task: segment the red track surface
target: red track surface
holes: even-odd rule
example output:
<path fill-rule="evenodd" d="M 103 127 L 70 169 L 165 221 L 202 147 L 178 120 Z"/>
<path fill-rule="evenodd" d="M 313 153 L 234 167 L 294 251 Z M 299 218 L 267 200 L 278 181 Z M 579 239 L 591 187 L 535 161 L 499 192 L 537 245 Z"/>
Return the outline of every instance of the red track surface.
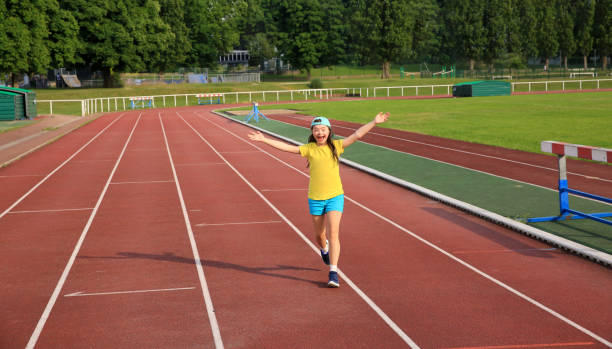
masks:
<path fill-rule="evenodd" d="M 311 240 L 311 222 L 307 213 L 305 163 L 302 158 L 268 148 L 258 149 L 244 139 L 248 129 L 209 113 L 210 107 L 191 108 L 106 115 L 0 171 L 0 255 L 4 256 L 0 277 L 0 348 L 22 348 L 31 340 L 39 348 L 215 347 L 214 330 L 218 328 L 217 342 L 228 348 L 345 347 L 382 348 L 407 347 L 407 337 L 422 348 L 503 347 L 536 347 L 601 348 L 611 341 L 612 305 L 612 276 L 610 270 L 445 206 L 355 170 L 341 167 L 347 199 L 341 231 L 342 251 L 340 267 L 344 274 L 340 289 L 325 289 L 327 270 L 316 253 L 298 233 L 304 233 Z M 60 165 L 80 148 L 80 152 L 58 169 Z M 361 291 L 353 289 L 346 277 Z"/>

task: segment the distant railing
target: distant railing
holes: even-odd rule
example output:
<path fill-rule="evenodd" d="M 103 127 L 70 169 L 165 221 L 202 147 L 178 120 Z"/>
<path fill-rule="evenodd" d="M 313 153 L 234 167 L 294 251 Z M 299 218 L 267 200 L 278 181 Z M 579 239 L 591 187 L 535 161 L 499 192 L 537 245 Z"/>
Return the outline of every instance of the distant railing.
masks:
<path fill-rule="evenodd" d="M 432 96 L 449 96 L 453 85 L 446 84 L 444 85 L 401 86 L 357 88 L 336 88 L 264 91 L 230 92 L 220 93 L 220 100 L 223 104 L 230 103 L 245 103 L 254 101 L 265 102 L 301 101 L 316 100 L 344 97 L 370 98 L 379 97 Z M 79 100 L 38 100 L 39 114 L 47 114 L 39 109 L 48 103 L 49 114 L 66 114 L 86 116 L 93 113 L 132 110 L 138 107 L 129 102 L 137 98 L 151 98 L 151 108 L 179 107 L 183 106 L 198 105 L 201 93 L 183 94 L 147 96 L 108 97 Z M 535 82 L 512 82 L 512 92 L 520 92 L 549 91 L 551 87 L 561 87 L 555 90 L 577 89 L 581 90 L 586 87 L 590 89 L 600 89 L 603 82 L 612 89 L 612 79 L 598 79 L 592 80 L 539 81 Z"/>

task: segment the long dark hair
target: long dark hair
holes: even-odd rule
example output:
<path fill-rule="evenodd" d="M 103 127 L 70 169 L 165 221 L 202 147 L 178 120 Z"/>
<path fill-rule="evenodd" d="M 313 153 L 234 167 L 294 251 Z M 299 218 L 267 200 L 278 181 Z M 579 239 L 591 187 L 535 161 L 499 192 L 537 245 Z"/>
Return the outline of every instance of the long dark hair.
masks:
<path fill-rule="evenodd" d="M 328 145 L 332 153 L 332 155 L 335 161 L 339 161 L 339 157 L 335 146 L 333 143 L 333 137 L 335 136 L 333 132 L 330 127 L 330 133 L 326 141 L 327 145 Z M 312 133 L 311 133 L 308 139 L 308 143 L 312 143 L 312 142 L 316 143 L 316 140 Z M 307 160 L 307 167 L 309 167 L 309 163 Z M 312 132 L 312 127 L 311 130 Z"/>

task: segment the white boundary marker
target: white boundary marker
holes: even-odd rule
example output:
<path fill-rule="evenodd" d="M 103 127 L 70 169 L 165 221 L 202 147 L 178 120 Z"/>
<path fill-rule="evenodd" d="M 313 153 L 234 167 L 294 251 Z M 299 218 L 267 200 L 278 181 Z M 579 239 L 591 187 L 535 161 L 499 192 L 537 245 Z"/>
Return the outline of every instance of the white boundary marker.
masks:
<path fill-rule="evenodd" d="M 100 131 L 92 138 L 88 142 L 82 146 L 74 153 L 56 168 L 47 175 L 35 185 L 27 192 L 10 206 L 6 210 L 0 214 L 0 219 L 16 206 L 20 203 L 30 194 L 60 169 L 72 159 L 100 135 L 104 132 L 124 115 L 124 113 L 122 113 L 114 120 L 108 125 Z"/>
<path fill-rule="evenodd" d="M 290 220 L 281 213 L 279 209 L 275 206 L 252 184 L 220 153 L 190 124 L 177 112 L 177 115 L 226 163 L 263 201 L 297 233 L 308 246 L 318 254 L 319 250 Z M 419 346 L 394 322 L 362 291 L 339 269 L 338 273 L 353 290 L 377 313 L 382 320 L 386 322 L 389 327 L 413 349 L 419 349 Z M 202 118 L 209 122 L 206 118 Z M 255 148 L 259 149 L 256 145 Z"/>
<path fill-rule="evenodd" d="M 88 293 L 80 292 L 76 292 L 64 295 L 64 297 L 71 297 L 94 296 L 106 295 L 129 294 L 141 293 L 162 292 L 174 291 L 185 290 L 191 290 L 196 288 L 194 287 L 185 287 L 181 288 L 176 288 L 160 289 L 140 290 L 124 291 L 104 292 Z"/>
<path fill-rule="evenodd" d="M 468 263 L 450 253 L 425 239 L 414 233 L 388 218 L 354 200 L 349 197 L 345 196 L 345 198 L 373 215 L 390 224 L 439 252 L 476 273 L 528 302 L 545 311 L 562 321 L 589 336 L 612 348 L 612 343 L 585 328 L 559 313 L 506 284 L 489 275 Z M 244 142 L 260 150 L 278 161 L 295 170 L 305 176 L 309 176 L 307 174 L 269 153 L 258 146 L 242 138 L 230 131 L 200 115 L 196 114 L 201 118 L 224 130 Z M 296 145 L 297 141 L 289 140 L 292 143 Z M 318 249 L 311 244 L 314 249 L 318 252 Z M 243 124 L 253 128 L 251 125 L 244 123 Z M 275 135 L 267 130 L 266 133 Z"/>
<path fill-rule="evenodd" d="M 141 114 L 140 114 L 132 129 L 116 162 L 99 197 L 97 202 L 79 238 L 55 288 L 36 326 L 25 349 L 33 349 L 40 335 L 63 286 L 66 280 L 78 253 L 83 243 L 95 216 L 100 206 L 109 186 L 113 176 L 133 135 L 134 131 L 140 120 Z"/>
<path fill-rule="evenodd" d="M 164 138 L 166 148 L 173 174 L 173 176 L 177 191 L 186 227 L 194 258 L 194 261 L 199 279 L 204 300 L 212 331 L 214 341 L 216 349 L 223 349 L 224 347 L 215 313 L 203 268 L 200 256 L 198 250 L 182 193 L 181 187 L 178 178 L 169 146 L 165 130 L 160 112 L 158 115 Z"/>
<path fill-rule="evenodd" d="M 544 231 L 520 222 L 445 195 L 393 176 L 387 174 L 341 157 L 340 161 L 347 165 L 408 189 L 445 204 L 477 216 L 497 224 L 521 233 L 530 237 L 543 241 L 553 246 L 558 247 L 602 264 L 608 267 L 612 267 L 612 255 L 605 253 L 553 234 Z M 301 143 L 287 137 L 282 136 L 258 127 L 224 115 L 215 111 L 210 111 L 213 113 L 224 118 L 249 127 L 296 145 L 301 145 Z M 554 189 L 547 188 L 549 191 Z"/>

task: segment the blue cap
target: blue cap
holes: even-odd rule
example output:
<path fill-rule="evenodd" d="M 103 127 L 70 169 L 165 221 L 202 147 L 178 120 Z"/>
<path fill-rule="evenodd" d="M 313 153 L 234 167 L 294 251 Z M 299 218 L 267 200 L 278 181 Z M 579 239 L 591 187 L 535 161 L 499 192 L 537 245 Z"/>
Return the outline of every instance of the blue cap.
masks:
<path fill-rule="evenodd" d="M 311 127 L 311 130 L 314 126 L 319 125 L 323 125 L 328 126 L 331 130 L 331 125 L 328 119 L 324 117 L 320 116 L 316 117 L 315 117 L 311 123 L 310 129 Z"/>

